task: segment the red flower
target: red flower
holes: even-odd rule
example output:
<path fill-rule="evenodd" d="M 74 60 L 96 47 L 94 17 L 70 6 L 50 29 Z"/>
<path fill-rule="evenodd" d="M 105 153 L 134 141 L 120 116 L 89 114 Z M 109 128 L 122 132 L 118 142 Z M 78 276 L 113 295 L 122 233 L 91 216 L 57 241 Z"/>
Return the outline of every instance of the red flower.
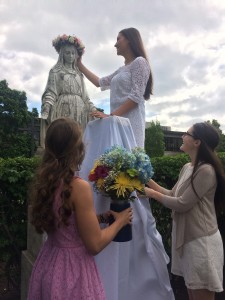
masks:
<path fill-rule="evenodd" d="M 102 178 L 106 178 L 104 177 L 108 176 L 109 171 L 110 169 L 108 167 L 104 166 L 97 166 L 95 170 L 95 173 L 97 177 L 97 179 Z"/>
<path fill-rule="evenodd" d="M 108 175 L 110 168 L 109 168 L 105 166 L 98 166 L 93 170 L 91 171 L 88 177 L 89 181 L 97 181 L 98 179 L 102 179 L 108 176 Z"/>
<path fill-rule="evenodd" d="M 96 181 L 98 178 L 94 172 L 93 174 L 89 174 L 88 178 L 90 182 L 91 181 Z"/>

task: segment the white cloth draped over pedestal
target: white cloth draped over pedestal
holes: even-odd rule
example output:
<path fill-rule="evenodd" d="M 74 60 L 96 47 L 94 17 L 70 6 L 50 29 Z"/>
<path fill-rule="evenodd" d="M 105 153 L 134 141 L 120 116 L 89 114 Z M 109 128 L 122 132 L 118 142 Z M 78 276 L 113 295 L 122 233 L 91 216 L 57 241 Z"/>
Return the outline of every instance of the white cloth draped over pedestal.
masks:
<path fill-rule="evenodd" d="M 133 219 L 132 226 L 133 240 L 124 243 L 112 242 L 100 253 L 95 258 L 98 269 L 106 292 L 107 300 L 150 300 L 169 300 L 174 299 L 173 292 L 170 283 L 167 267 L 169 259 L 163 247 L 161 236 L 156 229 L 155 219 L 152 214 L 148 199 L 137 199 L 131 203 L 133 210 Z M 84 133 L 84 141 L 86 148 L 86 154 L 79 173 L 79 176 L 88 181 L 88 175 L 94 164 L 94 162 L 105 150 L 110 148 L 114 145 L 120 145 L 130 150 L 136 146 L 134 135 L 128 118 L 114 116 L 89 122 Z M 95 206 L 97 214 L 102 213 L 110 209 L 110 199 L 94 192 L 94 196 Z"/>

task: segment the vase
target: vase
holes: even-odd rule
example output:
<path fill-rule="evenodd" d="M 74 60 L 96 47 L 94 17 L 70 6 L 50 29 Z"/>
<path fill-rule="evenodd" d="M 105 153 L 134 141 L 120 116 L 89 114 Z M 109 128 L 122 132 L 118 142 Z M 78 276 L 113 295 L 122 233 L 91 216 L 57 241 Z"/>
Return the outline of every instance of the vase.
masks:
<path fill-rule="evenodd" d="M 126 242 L 132 240 L 132 226 L 131 224 L 127 224 L 119 231 L 113 240 L 115 242 Z M 112 201 L 110 205 L 110 210 L 117 212 L 120 212 L 130 207 L 130 202 L 126 201 Z M 111 225 L 115 220 L 113 216 L 111 215 L 109 218 L 109 225 Z"/>

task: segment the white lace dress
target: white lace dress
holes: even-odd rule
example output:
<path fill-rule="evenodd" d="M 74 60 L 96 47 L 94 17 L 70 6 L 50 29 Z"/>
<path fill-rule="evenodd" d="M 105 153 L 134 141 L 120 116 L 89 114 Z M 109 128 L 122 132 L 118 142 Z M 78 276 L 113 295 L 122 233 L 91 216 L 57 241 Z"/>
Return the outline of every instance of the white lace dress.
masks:
<path fill-rule="evenodd" d="M 137 145 L 140 147 L 144 148 L 145 130 L 145 100 L 143 96 L 144 94 L 147 83 L 150 73 L 150 68 L 149 64 L 145 58 L 141 57 L 137 57 L 136 59 L 129 64 L 121 67 L 112 74 L 108 76 L 100 78 L 99 83 L 102 90 L 110 89 L 110 108 L 111 112 L 115 111 L 116 109 L 128 99 L 132 100 L 138 104 L 136 107 L 122 116 L 129 119 L 133 130 Z"/>

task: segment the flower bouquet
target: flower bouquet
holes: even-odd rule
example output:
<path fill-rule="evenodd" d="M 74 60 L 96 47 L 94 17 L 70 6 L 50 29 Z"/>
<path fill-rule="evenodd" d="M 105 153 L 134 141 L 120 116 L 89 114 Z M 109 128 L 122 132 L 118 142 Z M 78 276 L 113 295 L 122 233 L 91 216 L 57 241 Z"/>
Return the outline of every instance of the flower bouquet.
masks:
<path fill-rule="evenodd" d="M 95 161 L 94 166 L 89 175 L 89 181 L 93 182 L 93 186 L 95 191 L 103 195 L 111 198 L 110 209 L 118 212 L 130 206 L 130 201 L 134 200 L 136 197 L 134 192 L 137 191 L 143 193 L 145 184 L 149 181 L 153 174 L 153 171 L 150 159 L 142 148 L 135 148 L 130 151 L 120 146 L 114 146 L 107 150 Z M 117 235 L 113 241 L 127 241 L 132 239 L 131 225 L 126 225 Z M 111 220 L 111 223 L 115 220 Z M 125 233 L 125 239 L 124 236 L 124 231 Z"/>

